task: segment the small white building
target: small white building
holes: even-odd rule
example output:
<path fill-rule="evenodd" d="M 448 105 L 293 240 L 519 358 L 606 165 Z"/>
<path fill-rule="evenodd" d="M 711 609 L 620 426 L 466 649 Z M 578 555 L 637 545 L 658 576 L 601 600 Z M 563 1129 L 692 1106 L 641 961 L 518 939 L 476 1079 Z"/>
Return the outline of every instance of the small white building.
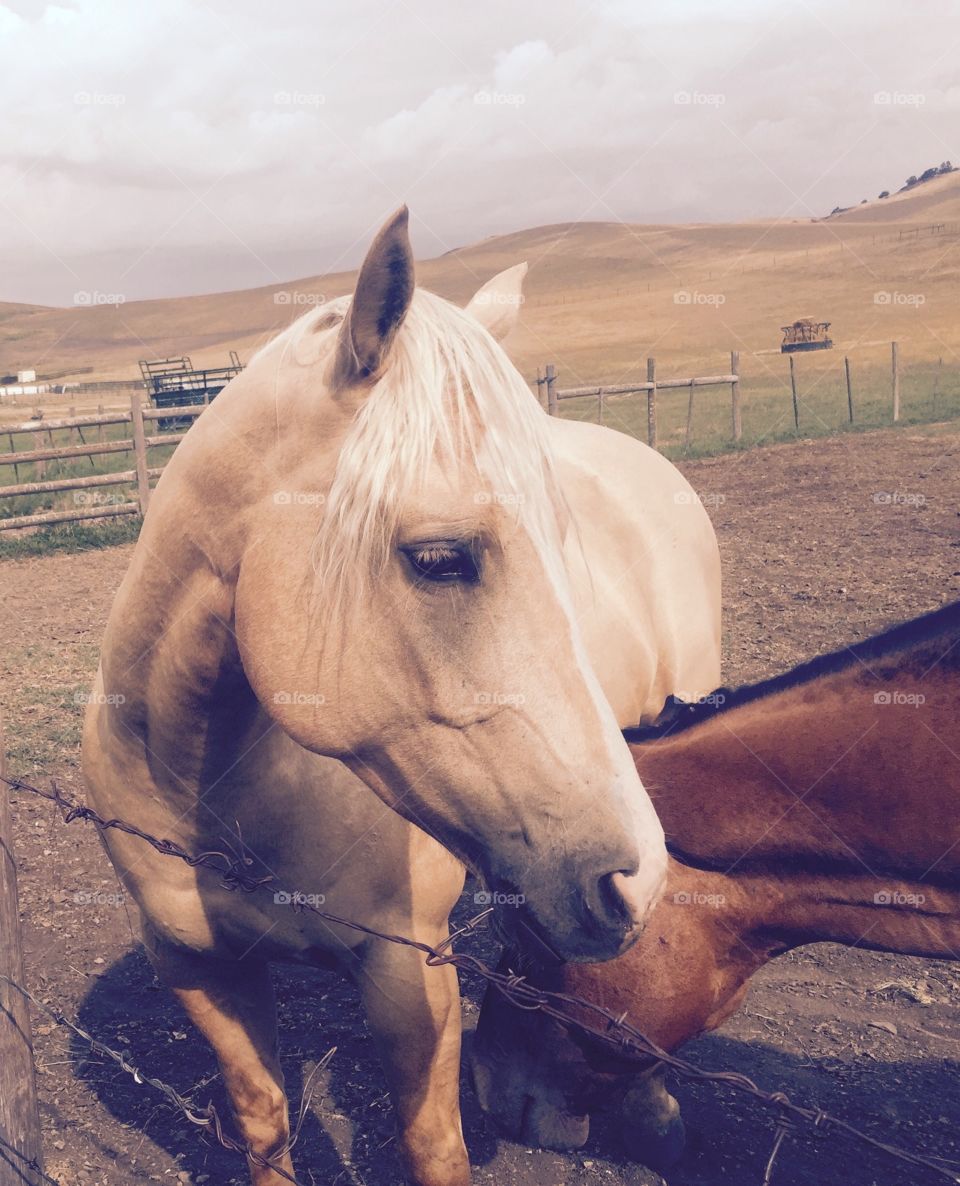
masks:
<path fill-rule="evenodd" d="M 31 384 L 36 382 L 37 375 L 35 369 L 25 369 L 17 372 L 17 384 Z"/>

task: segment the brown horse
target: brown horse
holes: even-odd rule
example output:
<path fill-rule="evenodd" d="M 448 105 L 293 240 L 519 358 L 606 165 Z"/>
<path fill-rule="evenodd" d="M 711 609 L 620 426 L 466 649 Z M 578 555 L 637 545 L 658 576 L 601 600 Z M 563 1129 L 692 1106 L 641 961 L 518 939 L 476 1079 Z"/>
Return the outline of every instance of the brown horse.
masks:
<path fill-rule="evenodd" d="M 528 969 L 522 953 L 510 953 L 503 961 L 540 986 L 588 998 L 628 1019 L 667 1050 L 722 1024 L 742 1003 L 750 977 L 771 958 L 805 943 L 828 941 L 911 955 L 960 959 L 960 601 L 862 643 L 814 660 L 780 677 L 733 692 L 722 689 L 698 705 L 681 705 L 671 698 L 656 726 L 630 733 L 635 760 L 664 825 L 671 857 L 667 892 L 637 947 L 608 964 Z M 522 1142 L 556 1148 L 580 1147 L 588 1136 L 590 1112 L 619 1099 L 626 1147 L 647 1165 L 668 1165 L 684 1148 L 678 1105 L 663 1086 L 662 1075 L 560 1028 L 544 1016 L 516 1010 L 491 988 L 484 1003 L 473 1054 L 474 1080 L 482 1107 Z"/>

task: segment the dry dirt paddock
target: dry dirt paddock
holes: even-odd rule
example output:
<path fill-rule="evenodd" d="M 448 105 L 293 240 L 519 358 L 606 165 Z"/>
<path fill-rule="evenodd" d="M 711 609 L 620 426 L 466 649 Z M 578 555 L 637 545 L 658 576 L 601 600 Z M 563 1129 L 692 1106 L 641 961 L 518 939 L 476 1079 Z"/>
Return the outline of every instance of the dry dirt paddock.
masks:
<path fill-rule="evenodd" d="M 756 678 L 960 596 L 960 436 L 954 426 L 823 440 L 688 463 L 684 468 L 715 519 L 725 563 L 725 679 L 733 683 Z M 839 1113 L 879 1136 L 956 1162 L 960 1114 L 960 965 L 892 957 L 822 945 L 782 958 L 757 977 L 744 1010 L 718 1034 L 687 1047 L 687 1056 L 705 1065 L 742 1070 L 764 1085 Z M 45 805 L 14 796 L 29 985 L 142 1067 L 203 1102 L 222 1099 L 213 1059 L 154 980 L 136 944 L 133 908 L 121 902 L 111 870 L 86 824 L 61 825 Z M 110 600 L 128 559 L 129 548 L 0 563 L 0 688 L 12 772 L 29 780 L 53 776 L 77 794 L 80 707 L 73 697 L 88 686 Z M 246 1179 L 234 1156 L 210 1147 L 153 1092 L 36 1016 L 36 1050 L 49 1172 L 65 1186 L 156 1182 L 239 1183 Z M 353 990 L 332 976 L 279 969 L 277 977 L 285 1066 L 294 1101 L 309 1067 L 333 1045 L 338 1049 L 315 1094 L 298 1149 L 301 1179 L 326 1186 L 391 1186 L 398 1181 L 389 1106 Z M 772 1130 L 771 1116 L 730 1093 L 679 1086 L 692 1139 L 687 1157 L 670 1176 L 672 1186 L 761 1182 Z M 534 1152 L 497 1140 L 465 1089 L 465 1117 L 475 1181 L 543 1186 L 587 1183 L 644 1186 L 660 1179 L 623 1159 L 601 1124 L 583 1152 L 569 1156 Z M 898 1186 L 924 1182 L 923 1173 L 866 1155 L 838 1138 L 790 1137 L 773 1176 L 776 1186 L 801 1183 Z M 465 1021 L 474 1024 L 480 986 L 468 982 Z"/>

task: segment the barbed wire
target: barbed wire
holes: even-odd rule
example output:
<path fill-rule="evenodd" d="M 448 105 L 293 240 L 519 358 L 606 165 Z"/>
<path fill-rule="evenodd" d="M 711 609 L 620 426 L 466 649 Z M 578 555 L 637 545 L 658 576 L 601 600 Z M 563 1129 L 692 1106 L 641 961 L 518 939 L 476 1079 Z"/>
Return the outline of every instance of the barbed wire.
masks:
<path fill-rule="evenodd" d="M 112 1060 L 139 1085 L 148 1085 L 160 1093 L 188 1120 L 199 1128 L 210 1132 L 224 1149 L 241 1154 L 260 1167 L 269 1168 L 296 1186 L 305 1186 L 276 1160 L 290 1152 L 298 1140 L 311 1095 L 313 1082 L 317 1074 L 328 1066 L 338 1048 L 333 1046 L 313 1068 L 304 1086 L 297 1123 L 290 1137 L 271 1157 L 264 1156 L 225 1132 L 221 1117 L 212 1102 L 199 1109 L 172 1086 L 159 1078 L 149 1075 L 134 1064 L 125 1052 L 117 1051 L 88 1032 L 56 1007 L 46 1003 L 22 985 L 0 972 L 0 980 L 20 994 L 38 1010 L 58 1025 L 66 1028 L 83 1041 L 91 1050 Z M 40 1171 L 34 1162 L 29 1162 L 30 1167 Z M 47 1182 L 55 1182 L 44 1173 Z"/>
<path fill-rule="evenodd" d="M 35 1157 L 28 1156 L 16 1148 L 0 1134 L 0 1148 L 17 1159 L 18 1164 L 17 1169 L 18 1177 L 29 1172 L 31 1184 L 35 1178 L 41 1179 L 49 1186 L 62 1186 L 59 1182 L 48 1175 L 42 1168 Z M 25 1176 L 21 1178 L 24 1182 L 28 1180 Z M 7 1158 L 0 1157 L 0 1163 Z"/>
<path fill-rule="evenodd" d="M 775 1163 L 787 1133 L 795 1130 L 795 1121 L 802 1121 L 817 1131 L 836 1131 L 896 1160 L 931 1172 L 940 1178 L 960 1186 L 960 1178 L 944 1159 L 934 1159 L 877 1139 L 842 1118 L 818 1108 L 795 1103 L 783 1092 L 766 1092 L 740 1071 L 709 1071 L 664 1050 L 628 1021 L 628 1013 L 617 1014 L 585 998 L 537 988 L 520 975 L 495 971 L 476 955 L 450 950 L 455 942 L 474 933 L 493 911 L 485 909 L 449 934 L 437 947 L 400 935 L 390 934 L 324 910 L 301 895 L 288 894 L 296 908 L 311 912 L 327 922 L 423 953 L 427 966 L 451 965 L 480 977 L 518 1008 L 542 1013 L 566 1028 L 647 1063 L 664 1065 L 683 1079 L 728 1087 L 779 1111 L 779 1121 L 761 1186 L 770 1186 Z M 269 887 L 276 893 L 284 889 L 273 874 L 257 876 L 251 870 L 256 862 L 240 839 L 238 852 L 228 843 L 230 851 L 210 850 L 193 855 L 174 841 L 153 836 L 125 820 L 104 818 L 95 810 L 64 795 L 53 780 L 48 791 L 19 780 L 0 777 L 9 788 L 52 802 L 62 813 L 65 824 L 81 819 L 103 829 L 112 829 L 141 838 L 161 854 L 176 857 L 192 867 L 206 867 L 217 873 L 225 889 L 252 893 Z M 102 1047 L 123 1069 L 160 1090 L 197 1124 L 211 1128 L 224 1145 L 256 1160 L 257 1156 L 222 1132 L 222 1128 L 210 1118 L 210 1107 L 198 1112 L 171 1088 L 146 1076 L 127 1065 L 123 1055 Z M 62 1022 L 98 1050 L 103 1045 L 64 1017 Z M 50 1015 L 53 1011 L 19 986 L 7 981 Z M 578 1010 L 597 1021 L 596 1025 L 576 1015 Z M 287 1172 L 271 1166 L 290 1181 L 297 1182 Z M 292 1141 L 280 1152 L 289 1151 Z"/>

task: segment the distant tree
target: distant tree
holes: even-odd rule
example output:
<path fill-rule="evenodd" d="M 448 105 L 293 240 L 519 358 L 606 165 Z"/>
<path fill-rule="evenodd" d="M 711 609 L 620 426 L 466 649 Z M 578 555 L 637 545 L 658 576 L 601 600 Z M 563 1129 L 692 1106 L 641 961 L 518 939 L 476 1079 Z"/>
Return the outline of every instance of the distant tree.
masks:
<path fill-rule="evenodd" d="M 911 175 L 906 182 L 906 187 L 909 188 L 914 186 L 918 183 L 918 179 L 916 175 Z"/>
<path fill-rule="evenodd" d="M 944 174 L 954 171 L 954 168 L 949 160 L 948 160 L 941 163 L 938 172 Z"/>
<path fill-rule="evenodd" d="M 860 204 L 867 204 L 867 200 L 868 201 L 865 197 L 864 199 L 861 199 Z"/>
<path fill-rule="evenodd" d="M 838 205 L 833 208 L 831 215 L 837 214 L 842 212 L 843 208 Z"/>
<path fill-rule="evenodd" d="M 938 175 L 939 171 L 938 167 L 930 167 L 923 172 L 920 177 L 920 182 L 925 182 Z"/>
<path fill-rule="evenodd" d="M 888 190 L 884 190 L 878 195 L 879 199 L 885 199 L 890 196 Z"/>

